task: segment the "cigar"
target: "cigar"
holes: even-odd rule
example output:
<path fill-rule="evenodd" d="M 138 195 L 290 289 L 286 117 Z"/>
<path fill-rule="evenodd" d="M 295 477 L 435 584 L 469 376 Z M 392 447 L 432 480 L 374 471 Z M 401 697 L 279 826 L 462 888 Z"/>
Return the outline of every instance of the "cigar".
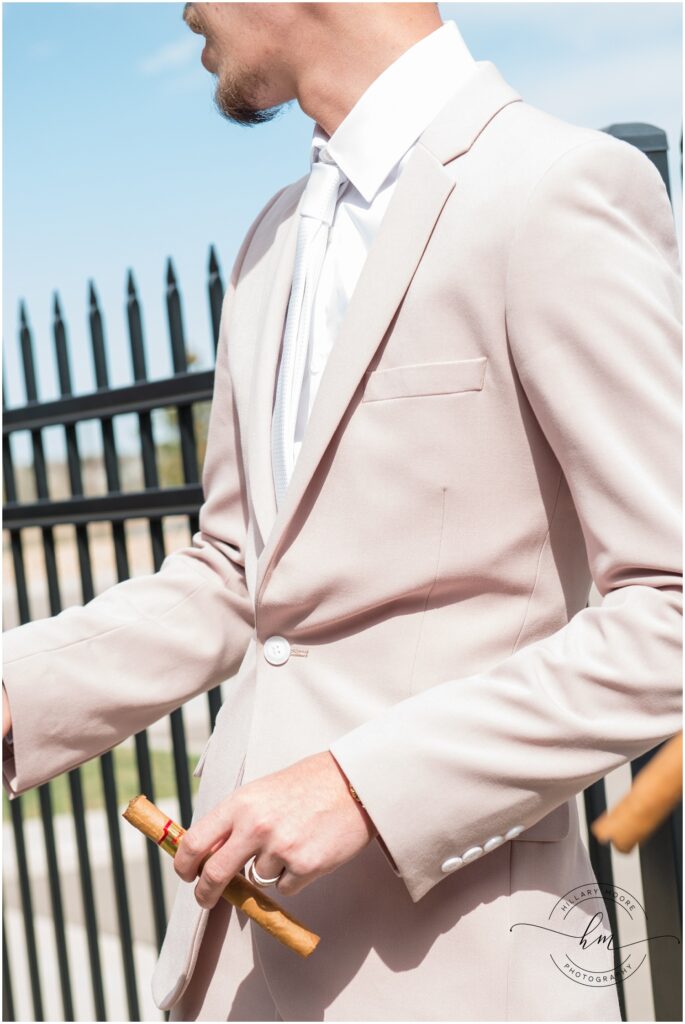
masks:
<path fill-rule="evenodd" d="M 667 742 L 636 776 L 630 791 L 613 809 L 605 812 L 591 824 L 591 831 L 601 843 L 611 842 L 619 851 L 627 853 L 650 836 L 674 808 L 682 797 L 682 732 Z"/>
<path fill-rule="evenodd" d="M 237 874 L 229 881 L 221 897 L 239 909 L 282 943 L 303 957 L 308 957 L 316 948 L 320 937 L 308 929 L 241 874 Z M 123 813 L 123 817 L 168 853 L 175 857 L 180 842 L 186 830 L 173 821 L 142 793 L 130 800 L 127 808 Z M 202 867 L 211 853 L 200 862 Z"/>

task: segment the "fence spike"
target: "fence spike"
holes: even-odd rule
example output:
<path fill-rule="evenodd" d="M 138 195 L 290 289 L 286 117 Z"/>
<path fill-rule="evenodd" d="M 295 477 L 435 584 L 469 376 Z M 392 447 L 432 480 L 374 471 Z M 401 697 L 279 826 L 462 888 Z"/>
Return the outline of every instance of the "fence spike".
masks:
<path fill-rule="evenodd" d="M 171 257 L 167 263 L 167 280 L 166 301 L 172 362 L 174 373 L 187 372 L 188 366 L 181 306 L 181 297 Z"/>
<path fill-rule="evenodd" d="M 4 355 L 4 348 L 3 346 L 2 361 L 2 408 L 7 410 L 8 406 L 6 395 L 5 384 L 7 379 L 7 375 L 5 362 Z"/>
<path fill-rule="evenodd" d="M 28 321 L 25 302 L 24 300 L 20 300 L 19 307 L 19 312 L 20 326 L 25 329 L 28 325 Z"/>
<path fill-rule="evenodd" d="M 134 379 L 136 381 L 147 380 L 146 360 L 140 303 L 137 294 L 132 270 L 129 270 L 127 285 L 128 292 L 127 305 L 127 315 L 129 331 L 129 337 Z"/>
<path fill-rule="evenodd" d="M 88 287 L 89 309 L 88 315 L 96 386 L 98 388 L 105 388 L 109 386 L 109 381 L 102 315 L 99 307 L 98 298 L 95 288 L 94 281 L 90 278 Z M 105 427 L 103 423 L 103 432 Z"/>
<path fill-rule="evenodd" d="M 60 392 L 63 396 L 72 394 L 71 375 L 67 348 L 66 327 L 62 314 L 58 291 L 54 291 L 54 317 L 53 332 Z"/>
<path fill-rule="evenodd" d="M 37 382 L 33 349 L 32 333 L 28 323 L 28 319 L 25 305 L 22 300 L 20 311 L 20 345 L 27 402 L 33 402 L 38 400 Z M 39 444 L 43 443 L 39 439 Z"/>
<path fill-rule="evenodd" d="M 215 353 L 218 343 L 219 330 L 224 291 L 219 264 L 214 245 L 210 244 L 209 264 L 208 287 L 212 335 Z"/>

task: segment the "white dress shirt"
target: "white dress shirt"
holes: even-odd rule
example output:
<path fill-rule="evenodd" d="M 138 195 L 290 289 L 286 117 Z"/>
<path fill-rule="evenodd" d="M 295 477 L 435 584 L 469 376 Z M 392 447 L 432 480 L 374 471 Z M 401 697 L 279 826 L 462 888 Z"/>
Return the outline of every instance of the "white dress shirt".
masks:
<path fill-rule="evenodd" d="M 297 458 L 321 377 L 353 291 L 402 169 L 407 161 L 419 136 L 470 73 L 475 62 L 454 21 L 447 21 L 406 50 L 371 83 L 331 136 L 315 122 L 310 155 L 310 166 L 317 159 L 319 150 L 323 145 L 349 181 L 341 188 L 322 266 L 313 307 L 309 343 L 294 435 L 293 465 Z"/>

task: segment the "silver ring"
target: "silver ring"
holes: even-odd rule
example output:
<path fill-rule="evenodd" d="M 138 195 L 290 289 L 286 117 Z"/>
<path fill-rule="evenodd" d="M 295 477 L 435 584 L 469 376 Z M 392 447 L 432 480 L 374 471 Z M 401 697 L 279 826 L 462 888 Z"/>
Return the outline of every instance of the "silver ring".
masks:
<path fill-rule="evenodd" d="M 259 886 L 264 887 L 274 884 L 281 878 L 285 870 L 285 865 L 281 870 L 278 875 L 272 878 L 263 878 L 257 871 L 255 866 L 256 856 L 249 862 L 248 871 L 248 879 L 252 881 Z"/>

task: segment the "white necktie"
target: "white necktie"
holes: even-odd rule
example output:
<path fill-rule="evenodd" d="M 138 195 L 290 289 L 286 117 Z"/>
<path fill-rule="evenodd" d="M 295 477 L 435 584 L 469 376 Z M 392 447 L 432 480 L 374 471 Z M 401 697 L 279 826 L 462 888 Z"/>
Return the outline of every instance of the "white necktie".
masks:
<path fill-rule="evenodd" d="M 322 263 L 325 254 L 330 226 L 333 222 L 340 185 L 348 179 L 333 161 L 324 147 L 319 152 L 319 158 L 312 165 L 309 178 L 302 196 L 293 277 L 284 331 L 272 425 L 272 467 L 277 503 L 279 508 L 291 477 L 294 466 L 293 451 L 294 434 L 309 342 L 312 308 Z"/>

